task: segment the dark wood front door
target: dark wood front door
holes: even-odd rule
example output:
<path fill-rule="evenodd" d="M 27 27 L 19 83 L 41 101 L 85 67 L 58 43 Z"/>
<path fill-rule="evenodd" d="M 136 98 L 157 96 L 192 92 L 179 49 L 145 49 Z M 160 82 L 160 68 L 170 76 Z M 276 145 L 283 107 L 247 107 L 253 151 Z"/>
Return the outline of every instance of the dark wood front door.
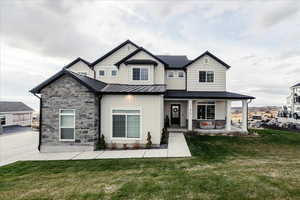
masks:
<path fill-rule="evenodd" d="M 171 104 L 171 125 L 176 125 L 180 126 L 180 121 L 181 111 L 180 104 Z"/>

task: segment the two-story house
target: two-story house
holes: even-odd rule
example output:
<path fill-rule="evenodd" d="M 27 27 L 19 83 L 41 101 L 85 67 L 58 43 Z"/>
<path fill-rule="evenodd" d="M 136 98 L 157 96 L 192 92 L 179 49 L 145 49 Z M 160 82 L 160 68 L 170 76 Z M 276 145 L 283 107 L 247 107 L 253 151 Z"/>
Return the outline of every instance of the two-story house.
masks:
<path fill-rule="evenodd" d="M 290 86 L 290 91 L 289 95 L 286 100 L 287 111 L 289 112 L 294 119 L 299 119 L 300 117 L 300 83 L 299 83 L 297 84 L 296 84 L 291 87 Z"/>
<path fill-rule="evenodd" d="M 95 61 L 91 63 L 79 58 L 70 63 L 59 72 L 30 91 L 40 98 L 41 122 L 39 149 L 44 152 L 94 150 L 99 137 L 103 134 L 108 145 L 115 144 L 121 146 L 126 143 L 129 147 L 138 142 L 141 146 L 147 143 L 147 133 L 150 132 L 154 147 L 160 144 L 162 130 L 164 126 L 179 128 L 186 130 L 210 131 L 214 130 L 220 133 L 234 131 L 247 132 L 247 110 L 248 100 L 254 97 L 233 93 L 226 91 L 226 74 L 230 66 L 209 52 L 205 52 L 197 58 L 190 60 L 185 56 L 156 55 L 128 40 L 113 49 Z M 243 109 L 243 121 L 241 130 L 232 129 L 231 122 L 231 101 L 242 101 Z"/>

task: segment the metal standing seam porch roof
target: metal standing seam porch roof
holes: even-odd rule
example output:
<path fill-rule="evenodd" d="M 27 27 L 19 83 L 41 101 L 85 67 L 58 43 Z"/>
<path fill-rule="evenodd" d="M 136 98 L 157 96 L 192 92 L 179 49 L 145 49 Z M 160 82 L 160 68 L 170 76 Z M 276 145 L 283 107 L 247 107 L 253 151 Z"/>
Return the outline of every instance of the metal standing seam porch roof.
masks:
<path fill-rule="evenodd" d="M 176 90 L 167 90 L 164 97 L 167 98 L 174 98 L 193 99 L 255 99 L 255 97 L 244 95 L 236 93 L 229 92 L 223 91 L 215 91 L 217 92 L 209 91 L 194 91 Z"/>

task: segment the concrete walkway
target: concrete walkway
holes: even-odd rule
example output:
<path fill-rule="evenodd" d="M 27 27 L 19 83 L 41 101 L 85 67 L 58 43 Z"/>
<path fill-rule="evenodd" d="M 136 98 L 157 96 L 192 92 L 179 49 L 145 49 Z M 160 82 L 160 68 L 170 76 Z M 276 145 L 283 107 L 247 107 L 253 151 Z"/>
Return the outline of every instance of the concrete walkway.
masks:
<path fill-rule="evenodd" d="M 183 133 L 170 133 L 168 149 L 151 149 L 129 150 L 114 150 L 96 151 L 78 152 L 56 153 L 41 153 L 37 151 L 37 137 L 38 133 L 31 131 L 28 132 L 1 136 L 0 137 L 0 166 L 6 165 L 17 161 L 36 160 L 69 160 L 92 159 L 103 159 L 126 158 L 156 158 L 179 157 L 190 157 L 191 155 L 184 136 Z"/>

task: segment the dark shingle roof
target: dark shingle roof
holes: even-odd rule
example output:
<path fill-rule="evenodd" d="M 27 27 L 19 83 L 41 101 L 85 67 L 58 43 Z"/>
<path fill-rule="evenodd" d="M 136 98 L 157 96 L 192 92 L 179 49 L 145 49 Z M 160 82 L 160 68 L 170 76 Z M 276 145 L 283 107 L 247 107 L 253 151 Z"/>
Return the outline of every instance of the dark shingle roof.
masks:
<path fill-rule="evenodd" d="M 296 84 L 291 87 L 296 87 L 300 86 L 300 83 Z"/>
<path fill-rule="evenodd" d="M 230 92 L 222 91 L 218 91 L 214 92 L 210 91 L 194 91 L 176 90 L 167 90 L 165 94 L 165 98 L 181 98 L 200 99 L 208 99 L 206 98 L 215 99 L 255 99 L 255 97 L 239 94 Z"/>
<path fill-rule="evenodd" d="M 177 68 L 181 68 L 185 65 L 190 62 L 187 57 L 188 56 L 182 55 L 157 55 L 158 59 L 159 58 L 168 64 L 170 66 L 167 68 L 172 68 L 176 69 Z"/>
<path fill-rule="evenodd" d="M 128 44 L 130 44 L 136 47 L 137 48 L 139 48 L 139 46 L 132 42 L 133 41 L 127 40 L 126 41 L 122 43 L 107 53 L 92 63 L 91 62 L 91 66 L 95 66 L 95 65 L 103 60 L 114 53 L 115 52 L 117 51 L 124 46 Z"/>
<path fill-rule="evenodd" d="M 80 75 L 76 73 L 70 71 L 66 69 L 63 69 L 57 73 L 31 90 L 29 91 L 32 93 L 40 93 L 41 90 L 45 87 L 53 82 L 59 78 L 64 75 L 68 75 L 72 77 L 78 81 L 89 89 L 94 92 L 98 92 L 107 85 L 105 83 L 86 76 Z"/>
<path fill-rule="evenodd" d="M 109 84 L 104 88 L 103 87 L 102 92 L 105 93 L 116 93 L 141 94 L 155 94 L 164 93 L 166 90 L 166 86 L 164 85 L 135 85 L 117 84 Z"/>
<path fill-rule="evenodd" d="M 98 93 L 107 93 L 105 94 L 111 93 L 132 94 L 160 94 L 165 92 L 166 90 L 166 86 L 164 85 L 139 85 L 117 84 L 108 84 L 101 81 L 99 81 L 89 77 L 80 75 L 74 72 L 72 72 L 66 69 L 64 69 L 59 72 L 40 84 L 36 87 L 29 91 L 32 93 L 40 93 L 42 89 L 64 75 L 66 75 L 70 76 L 89 89 L 93 92 Z"/>
<path fill-rule="evenodd" d="M 126 65 L 131 64 L 135 65 L 138 64 L 142 64 L 155 65 L 155 67 L 158 63 L 156 61 L 148 59 L 133 59 L 131 60 L 125 61 L 124 64 Z"/>
<path fill-rule="evenodd" d="M 0 101 L 0 112 L 10 112 L 27 111 L 34 111 L 33 109 L 26 105 L 22 102 L 18 102 L 4 101 Z"/>
<path fill-rule="evenodd" d="M 130 54 L 122 59 L 116 63 L 114 64 L 119 67 L 119 66 L 130 58 L 135 55 L 141 51 L 142 51 L 149 55 L 160 62 L 166 66 L 168 66 L 168 64 L 156 56 L 151 53 L 145 49 L 141 47 L 139 48 L 138 49 L 134 51 Z"/>

